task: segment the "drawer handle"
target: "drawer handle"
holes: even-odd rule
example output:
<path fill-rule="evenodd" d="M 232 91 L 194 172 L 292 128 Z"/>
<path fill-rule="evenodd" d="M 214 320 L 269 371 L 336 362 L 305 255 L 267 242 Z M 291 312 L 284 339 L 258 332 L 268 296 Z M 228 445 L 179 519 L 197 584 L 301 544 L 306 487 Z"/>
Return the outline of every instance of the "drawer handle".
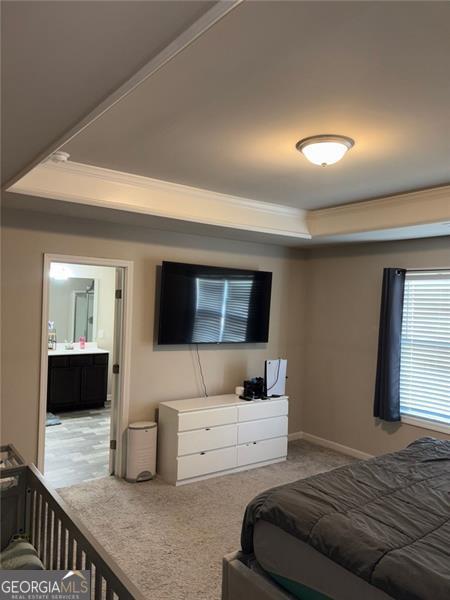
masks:
<path fill-rule="evenodd" d="M 205 427 L 205 431 L 210 431 L 211 428 L 207 427 L 206 429 Z"/>
<path fill-rule="evenodd" d="M 199 455 L 203 455 L 207 454 L 203 451 L 199 453 L 201 454 Z"/>
<path fill-rule="evenodd" d="M 256 445 L 258 443 L 255 441 L 254 440 L 253 445 Z"/>

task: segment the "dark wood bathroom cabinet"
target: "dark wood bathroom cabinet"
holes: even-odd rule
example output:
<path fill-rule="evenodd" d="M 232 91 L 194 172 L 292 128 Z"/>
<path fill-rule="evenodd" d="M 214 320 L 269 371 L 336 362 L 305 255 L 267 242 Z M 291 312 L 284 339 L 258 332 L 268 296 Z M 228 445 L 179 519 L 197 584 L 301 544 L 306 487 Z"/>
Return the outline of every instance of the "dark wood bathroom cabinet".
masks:
<path fill-rule="evenodd" d="M 58 355 L 48 356 L 48 365 L 47 411 L 52 412 L 59 412 L 103 407 L 107 398 L 108 366 L 108 352 L 87 354 Z"/>

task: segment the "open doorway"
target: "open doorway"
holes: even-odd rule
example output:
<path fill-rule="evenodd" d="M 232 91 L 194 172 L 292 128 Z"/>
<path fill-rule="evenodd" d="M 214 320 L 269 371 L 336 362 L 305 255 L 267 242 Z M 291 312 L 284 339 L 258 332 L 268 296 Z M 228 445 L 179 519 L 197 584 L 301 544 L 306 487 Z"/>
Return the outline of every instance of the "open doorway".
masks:
<path fill-rule="evenodd" d="M 45 255 L 44 274 L 39 451 L 38 465 L 51 485 L 57 488 L 65 487 L 108 475 L 122 475 L 122 441 L 128 421 L 129 341 L 130 322 L 131 290 L 132 264 L 121 261 Z"/>

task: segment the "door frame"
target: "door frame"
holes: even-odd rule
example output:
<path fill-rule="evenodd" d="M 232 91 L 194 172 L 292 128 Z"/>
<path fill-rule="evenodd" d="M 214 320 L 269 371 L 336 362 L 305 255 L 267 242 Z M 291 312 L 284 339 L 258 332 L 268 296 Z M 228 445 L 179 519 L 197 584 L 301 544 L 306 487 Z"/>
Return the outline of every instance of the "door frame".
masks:
<path fill-rule="evenodd" d="M 51 262 L 123 268 L 124 274 L 123 304 L 122 319 L 122 330 L 120 348 L 121 362 L 119 375 L 120 379 L 119 387 L 120 393 L 116 408 L 117 434 L 116 439 L 117 445 L 115 453 L 114 470 L 116 476 L 124 477 L 125 471 L 125 459 L 124 442 L 129 421 L 131 354 L 132 313 L 133 299 L 133 280 L 134 262 L 125 260 L 45 253 L 43 259 L 42 319 L 41 334 L 40 379 L 38 432 L 38 452 L 37 467 L 44 474 L 46 417 L 47 409 L 48 362 L 48 346 L 47 348 L 50 269 Z"/>

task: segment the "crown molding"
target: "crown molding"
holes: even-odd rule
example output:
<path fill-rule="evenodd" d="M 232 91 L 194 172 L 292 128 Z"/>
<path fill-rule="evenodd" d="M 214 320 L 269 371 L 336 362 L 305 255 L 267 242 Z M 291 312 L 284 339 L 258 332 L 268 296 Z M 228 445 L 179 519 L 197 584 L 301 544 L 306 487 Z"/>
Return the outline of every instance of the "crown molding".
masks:
<path fill-rule="evenodd" d="M 327 208 L 309 211 L 307 215 L 307 222 L 312 237 L 333 236 L 400 228 L 404 228 L 450 221 L 450 185 L 421 190 Z"/>
<path fill-rule="evenodd" d="M 409 237 L 426 237 L 443 234 L 443 224 L 450 221 L 450 186 L 444 186 L 328 208 L 308 211 L 302 209 L 240 197 L 75 162 L 55 162 L 48 160 L 31 171 L 11 187 L 9 191 L 26 195 L 158 217 L 234 230 L 268 234 L 278 243 L 284 244 L 287 238 L 300 241 L 311 240 L 322 243 L 330 242 L 334 243 L 378 239 L 405 239 Z"/>
<path fill-rule="evenodd" d="M 233 206 L 254 210 L 274 215 L 281 215 L 296 218 L 303 216 L 306 211 L 298 208 L 241 197 L 176 183 L 147 177 L 134 174 L 76 162 L 57 163 L 49 161 L 44 163 L 49 174 L 53 170 L 63 170 L 68 173 L 72 173 L 100 180 L 104 182 L 111 182 L 122 185 L 140 188 L 150 192 L 175 194 L 181 196 L 195 196 L 209 201 L 214 200 Z"/>
<path fill-rule="evenodd" d="M 340 205 L 311 211 L 316 216 L 328 215 L 341 212 L 366 210 L 369 207 L 379 207 L 391 204 L 395 201 L 408 202 L 408 203 L 418 201 L 435 200 L 450 199 L 450 185 L 445 185 L 392 195 L 385 196 L 362 201 L 354 202 Z"/>
<path fill-rule="evenodd" d="M 282 236 L 311 239 L 306 223 L 306 210 L 234 196 L 207 190 L 74 162 L 56 163 L 49 160 L 41 164 L 10 187 L 8 191 L 29 195 L 114 209 L 217 226 L 265 233 Z"/>

